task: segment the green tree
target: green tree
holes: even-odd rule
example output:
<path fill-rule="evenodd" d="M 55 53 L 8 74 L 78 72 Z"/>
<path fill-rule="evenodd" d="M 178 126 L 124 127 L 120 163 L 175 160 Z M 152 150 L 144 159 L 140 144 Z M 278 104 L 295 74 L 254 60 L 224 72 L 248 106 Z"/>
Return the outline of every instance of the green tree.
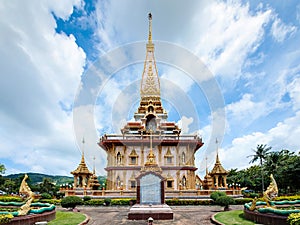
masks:
<path fill-rule="evenodd" d="M 48 178 L 44 178 L 42 183 L 38 186 L 40 186 L 40 190 L 38 190 L 42 193 L 47 193 L 53 195 L 54 195 L 55 191 L 55 186 L 52 181 L 52 180 Z"/>
<path fill-rule="evenodd" d="M 6 169 L 4 165 L 2 164 L 0 164 L 0 174 L 4 174 Z"/>
<path fill-rule="evenodd" d="M 255 154 L 247 156 L 252 158 L 249 163 L 253 163 L 259 160 L 261 169 L 262 187 L 262 192 L 264 192 L 264 180 L 263 163 L 266 158 L 267 158 L 268 154 L 272 147 L 267 147 L 266 143 L 265 145 L 261 144 L 259 146 L 258 144 L 256 150 L 253 150 Z"/>
<path fill-rule="evenodd" d="M 7 179 L 6 181 L 5 179 L 4 186 L 5 190 L 9 193 L 12 193 L 14 190 L 15 185 L 16 185 L 15 181 L 14 181 L 11 179 Z"/>

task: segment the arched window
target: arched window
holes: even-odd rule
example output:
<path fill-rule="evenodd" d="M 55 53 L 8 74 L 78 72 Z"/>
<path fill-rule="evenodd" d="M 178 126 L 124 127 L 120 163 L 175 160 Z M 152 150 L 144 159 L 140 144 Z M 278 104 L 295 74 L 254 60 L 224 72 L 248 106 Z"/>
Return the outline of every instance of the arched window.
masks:
<path fill-rule="evenodd" d="M 150 130 L 154 132 L 156 131 L 156 117 L 152 114 L 151 114 L 147 116 L 146 125 L 146 126 L 147 131 L 151 131 Z"/>
<path fill-rule="evenodd" d="M 185 174 L 182 179 L 182 186 L 185 187 L 186 187 L 186 179 Z"/>
<path fill-rule="evenodd" d="M 149 106 L 148 109 L 148 111 L 149 113 L 154 111 L 154 110 L 153 106 Z"/>
<path fill-rule="evenodd" d="M 183 152 L 182 155 L 182 163 L 185 164 L 186 163 L 186 159 L 185 152 Z"/>
<path fill-rule="evenodd" d="M 120 165 L 122 162 L 122 156 L 120 152 L 118 152 L 117 155 L 117 165 Z"/>

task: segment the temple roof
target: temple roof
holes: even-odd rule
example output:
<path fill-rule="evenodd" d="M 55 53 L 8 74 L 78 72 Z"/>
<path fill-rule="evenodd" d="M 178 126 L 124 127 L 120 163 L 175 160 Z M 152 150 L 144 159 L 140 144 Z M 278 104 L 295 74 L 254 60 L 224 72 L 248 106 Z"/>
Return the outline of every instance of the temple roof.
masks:
<path fill-rule="evenodd" d="M 84 155 L 83 153 L 82 156 L 81 161 L 76 170 L 75 170 L 70 173 L 74 175 L 85 174 L 91 174 L 89 175 L 93 174 L 91 173 L 86 165 Z"/>
<path fill-rule="evenodd" d="M 211 172 L 210 171 L 210 175 L 223 174 L 228 174 L 228 173 L 223 167 L 221 164 L 220 159 L 219 161 L 218 151 L 216 157 L 216 162 Z"/>

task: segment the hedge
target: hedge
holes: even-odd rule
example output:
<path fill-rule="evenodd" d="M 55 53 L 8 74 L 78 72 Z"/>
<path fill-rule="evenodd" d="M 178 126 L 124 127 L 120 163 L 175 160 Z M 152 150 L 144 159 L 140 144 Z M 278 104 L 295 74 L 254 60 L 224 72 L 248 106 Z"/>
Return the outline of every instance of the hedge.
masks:
<path fill-rule="evenodd" d="M 169 199 L 171 200 L 166 200 L 166 204 L 171 205 L 212 205 L 213 201 L 209 199 L 203 200 L 185 200 L 173 199 Z"/>
<path fill-rule="evenodd" d="M 300 223 L 300 213 L 293 213 L 289 215 L 287 220 L 290 225 L 299 225 Z"/>
<path fill-rule="evenodd" d="M 0 196 L 0 201 L 3 202 L 22 202 L 23 201 L 21 197 L 6 196 Z"/>

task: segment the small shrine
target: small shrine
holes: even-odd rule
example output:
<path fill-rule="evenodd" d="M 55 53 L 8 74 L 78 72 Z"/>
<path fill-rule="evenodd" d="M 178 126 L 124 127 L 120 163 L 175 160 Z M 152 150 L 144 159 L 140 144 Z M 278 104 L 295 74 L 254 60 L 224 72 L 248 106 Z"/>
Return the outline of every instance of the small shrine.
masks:
<path fill-rule="evenodd" d="M 223 167 L 219 159 L 218 149 L 217 148 L 216 160 L 215 164 L 211 172 L 208 172 L 207 164 L 206 167 L 206 174 L 203 181 L 202 182 L 203 189 L 207 190 L 210 189 L 225 189 L 227 188 L 227 184 L 226 180 L 228 173 Z"/>
<path fill-rule="evenodd" d="M 92 178 L 93 174 L 93 173 L 89 171 L 88 167 L 87 167 L 85 162 L 84 153 L 82 155 L 81 161 L 78 167 L 73 171 L 71 173 L 74 177 L 74 186 L 73 184 L 74 189 L 79 188 L 90 188 L 90 178 Z"/>

